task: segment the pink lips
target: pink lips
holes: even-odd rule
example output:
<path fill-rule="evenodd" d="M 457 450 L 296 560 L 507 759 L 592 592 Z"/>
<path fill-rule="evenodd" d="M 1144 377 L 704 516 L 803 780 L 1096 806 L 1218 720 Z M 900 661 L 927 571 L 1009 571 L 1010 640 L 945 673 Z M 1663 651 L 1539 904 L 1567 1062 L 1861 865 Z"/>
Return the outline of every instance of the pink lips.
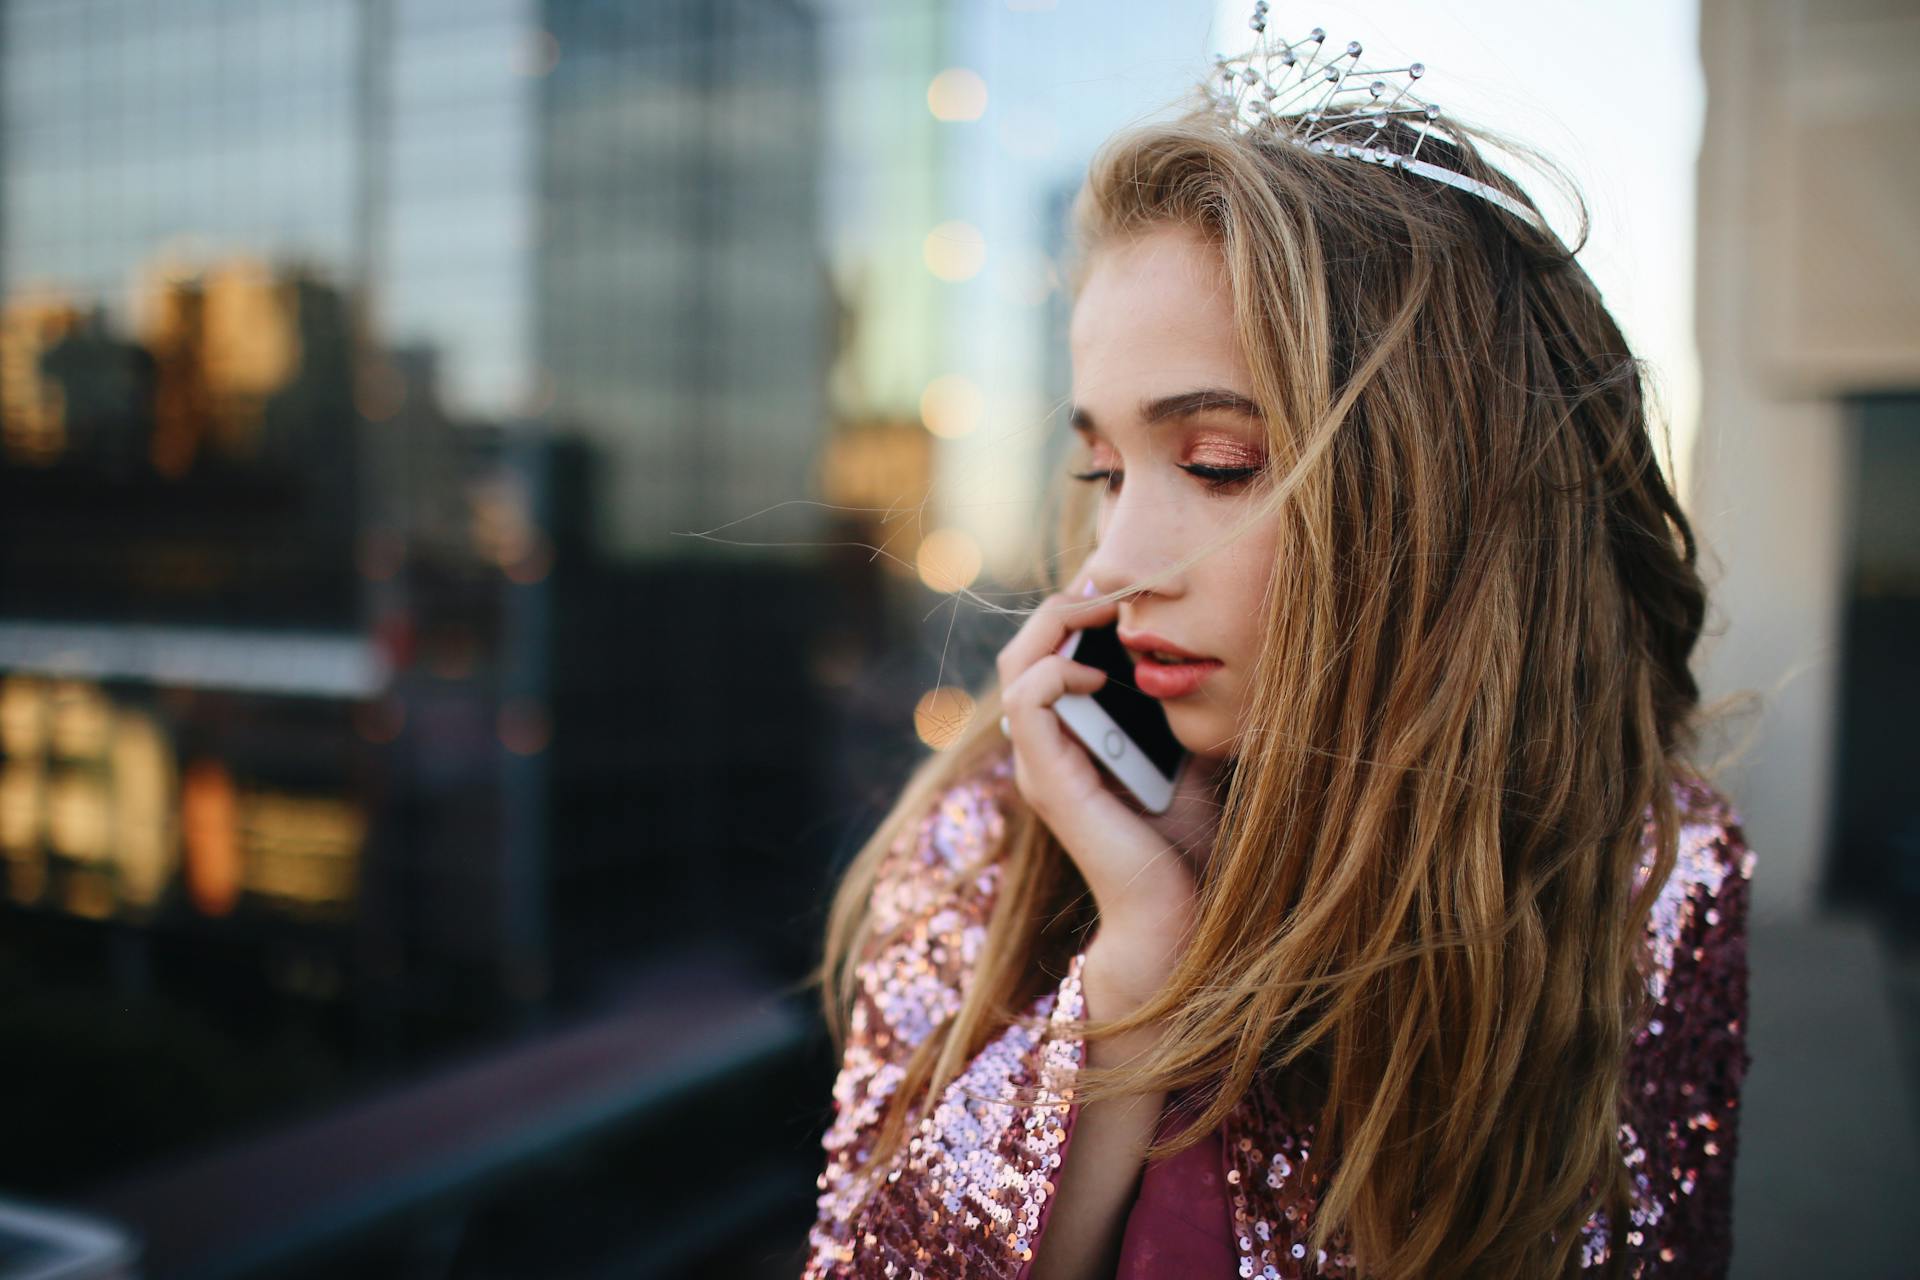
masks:
<path fill-rule="evenodd" d="M 1156 633 L 1130 630 L 1120 626 L 1116 631 L 1117 638 L 1123 647 L 1143 657 L 1156 652 L 1186 659 L 1207 659 L 1206 655 L 1195 653 Z"/>
<path fill-rule="evenodd" d="M 1163 700 L 1184 697 L 1194 693 L 1207 676 L 1220 669 L 1224 664 L 1217 660 L 1194 661 L 1177 664 L 1163 664 L 1147 659 L 1135 663 L 1134 674 L 1136 686 L 1143 692 L 1154 698 Z"/>
<path fill-rule="evenodd" d="M 1138 657 L 1134 670 L 1136 687 L 1156 699 L 1171 699 L 1187 696 L 1195 692 L 1203 680 L 1224 665 L 1221 661 L 1196 654 L 1155 633 L 1121 628 L 1116 633 L 1122 645 Z M 1178 663 L 1165 664 L 1154 661 L 1149 655 L 1159 653 L 1186 660 Z"/>

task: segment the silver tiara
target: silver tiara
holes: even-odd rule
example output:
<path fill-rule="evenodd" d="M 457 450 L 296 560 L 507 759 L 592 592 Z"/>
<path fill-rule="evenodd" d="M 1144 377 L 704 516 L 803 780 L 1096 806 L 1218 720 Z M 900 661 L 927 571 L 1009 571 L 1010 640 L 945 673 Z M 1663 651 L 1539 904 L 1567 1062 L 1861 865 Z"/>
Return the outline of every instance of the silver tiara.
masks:
<path fill-rule="evenodd" d="M 1310 151 L 1401 169 L 1483 198 L 1541 230 L 1549 230 L 1538 213 L 1498 189 L 1458 171 L 1420 159 L 1419 152 L 1441 117 L 1441 108 L 1411 92 L 1426 70 L 1422 62 L 1394 68 L 1362 68 L 1362 44 L 1350 41 L 1340 53 L 1325 49 L 1326 32 L 1317 26 L 1303 39 L 1292 42 L 1267 34 L 1268 0 L 1256 0 L 1249 25 L 1257 35 L 1254 48 L 1238 58 L 1216 57 L 1216 73 L 1207 84 L 1208 97 L 1233 126 L 1242 132 L 1262 131 Z M 1399 116 L 1418 125 L 1419 138 L 1404 155 L 1379 142 L 1389 122 Z"/>

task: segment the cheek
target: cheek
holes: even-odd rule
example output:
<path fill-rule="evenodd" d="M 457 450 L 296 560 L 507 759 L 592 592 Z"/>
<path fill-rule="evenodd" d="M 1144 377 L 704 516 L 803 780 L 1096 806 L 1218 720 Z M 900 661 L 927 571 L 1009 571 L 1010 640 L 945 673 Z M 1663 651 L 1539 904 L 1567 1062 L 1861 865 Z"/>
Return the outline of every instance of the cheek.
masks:
<path fill-rule="evenodd" d="M 1256 532 L 1229 550 L 1214 592 L 1212 610 L 1225 648 L 1219 655 L 1237 665 L 1242 679 L 1248 678 L 1259 652 L 1267 620 L 1267 593 L 1273 572 L 1277 541 Z"/>
<path fill-rule="evenodd" d="M 1231 580 L 1223 584 L 1222 597 L 1232 599 L 1234 615 L 1241 628 L 1251 633 L 1264 625 L 1264 603 L 1274 571 L 1274 558 L 1277 548 L 1267 539 L 1251 538 L 1230 550 Z"/>

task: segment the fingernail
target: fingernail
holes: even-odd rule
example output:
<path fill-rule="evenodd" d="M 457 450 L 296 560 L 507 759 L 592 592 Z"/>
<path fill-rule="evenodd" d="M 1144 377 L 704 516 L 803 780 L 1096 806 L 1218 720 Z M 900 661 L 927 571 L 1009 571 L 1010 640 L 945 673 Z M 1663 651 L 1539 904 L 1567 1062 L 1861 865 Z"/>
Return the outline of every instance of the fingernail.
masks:
<path fill-rule="evenodd" d="M 1080 594 L 1082 598 L 1090 597 L 1096 594 L 1096 588 L 1089 578 L 1084 584 Z"/>

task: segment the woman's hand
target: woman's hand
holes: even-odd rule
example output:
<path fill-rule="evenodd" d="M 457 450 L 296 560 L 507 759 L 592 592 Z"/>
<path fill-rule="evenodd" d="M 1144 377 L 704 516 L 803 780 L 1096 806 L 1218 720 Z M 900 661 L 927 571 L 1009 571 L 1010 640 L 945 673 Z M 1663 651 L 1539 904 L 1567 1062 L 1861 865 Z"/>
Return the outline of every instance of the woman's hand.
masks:
<path fill-rule="evenodd" d="M 1108 624 L 1118 611 L 1114 603 L 1087 605 L 1065 592 L 1046 599 L 999 655 L 998 668 L 1013 748 L 1015 784 L 1076 863 L 1095 900 L 1100 922 L 1081 971 L 1086 1017 L 1101 1022 L 1128 1015 L 1158 993 L 1186 941 L 1193 912 L 1197 876 L 1210 850 L 1218 815 L 1212 792 L 1220 764 L 1192 756 L 1176 779 L 1174 800 L 1164 814 L 1148 815 L 1067 729 L 1052 706 L 1065 693 L 1093 693 L 1108 679 L 1104 672 L 1056 653 L 1069 631 Z M 1163 1090 L 1084 1104 L 1075 1125 L 1071 1158 L 1056 1173 L 1057 1189 L 1044 1239 L 1035 1251 L 1034 1280 L 1076 1280 L 1113 1273 L 1127 1209 L 1137 1189 L 1140 1166 L 1167 1099 Z M 1163 1020 L 1120 1035 L 1088 1040 L 1086 1062 L 1095 1067 L 1119 1066 L 1154 1050 L 1164 1033 Z"/>
<path fill-rule="evenodd" d="M 1116 617 L 1116 603 L 1081 604 L 1071 593 L 1059 593 L 1045 600 L 997 656 L 1003 705 L 1010 726 L 1017 788 L 1074 860 L 1093 895 L 1101 922 L 1097 944 L 1117 1002 L 1133 1006 L 1151 995 L 1169 970 L 1191 922 L 1197 865 L 1204 857 L 1216 818 L 1211 790 L 1219 762 L 1192 756 L 1176 782 L 1175 800 L 1164 815 L 1146 814 L 1118 782 L 1100 768 L 1054 712 L 1053 703 L 1065 693 L 1092 694 L 1109 678 L 1100 670 L 1056 653 L 1070 631 L 1104 625 Z M 1114 1016 L 1124 1010 L 1109 1009 L 1100 1016 Z"/>

